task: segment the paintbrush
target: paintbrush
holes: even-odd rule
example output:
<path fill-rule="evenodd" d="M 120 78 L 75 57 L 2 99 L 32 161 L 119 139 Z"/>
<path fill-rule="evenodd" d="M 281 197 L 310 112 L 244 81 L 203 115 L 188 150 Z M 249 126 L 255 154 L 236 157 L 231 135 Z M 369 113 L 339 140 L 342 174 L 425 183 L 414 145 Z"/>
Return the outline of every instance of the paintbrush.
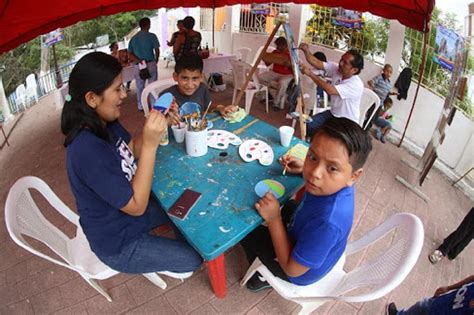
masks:
<path fill-rule="evenodd" d="M 201 119 L 201 121 L 199 125 L 199 129 L 200 131 L 203 127 L 205 120 L 205 118 L 211 106 L 212 102 L 213 101 L 210 101 L 207 108 L 206 109 Z"/>
<path fill-rule="evenodd" d="M 288 164 L 288 160 L 290 159 L 293 147 L 288 151 L 288 153 L 285 159 L 285 163 L 284 168 L 282 174 L 285 175 L 286 175 L 286 169 Z"/>

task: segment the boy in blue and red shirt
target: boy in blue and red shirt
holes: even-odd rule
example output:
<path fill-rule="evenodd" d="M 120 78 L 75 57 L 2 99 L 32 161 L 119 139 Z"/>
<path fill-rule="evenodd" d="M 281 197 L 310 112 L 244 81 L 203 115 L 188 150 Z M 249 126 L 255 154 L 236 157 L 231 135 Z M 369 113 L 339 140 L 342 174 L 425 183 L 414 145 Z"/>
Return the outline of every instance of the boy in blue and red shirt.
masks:
<path fill-rule="evenodd" d="M 280 161 L 289 173 L 302 173 L 306 189 L 302 202 L 298 205 L 291 201 L 284 206 L 281 212 L 279 203 L 272 193 L 268 193 L 254 205 L 269 227 L 260 226 L 241 242 L 250 263 L 257 257 L 276 276 L 297 285 L 309 285 L 324 277 L 335 265 L 344 252 L 352 225 L 354 212 L 354 184 L 363 172 L 362 168 L 372 148 L 370 136 L 356 123 L 346 118 L 331 117 L 315 132 L 305 162 L 293 156 Z M 256 273 L 247 283 L 247 288 L 255 292 L 270 286 L 267 282 L 259 278 L 260 274 Z"/>

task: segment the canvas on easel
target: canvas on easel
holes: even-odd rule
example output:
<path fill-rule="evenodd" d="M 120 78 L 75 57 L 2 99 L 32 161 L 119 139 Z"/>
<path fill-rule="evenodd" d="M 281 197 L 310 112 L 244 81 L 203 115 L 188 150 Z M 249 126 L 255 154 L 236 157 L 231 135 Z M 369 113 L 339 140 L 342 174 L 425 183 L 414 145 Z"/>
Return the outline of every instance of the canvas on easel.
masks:
<path fill-rule="evenodd" d="M 443 143 L 445 136 L 445 130 L 447 126 L 451 124 L 455 111 L 453 104 L 455 98 L 458 93 L 458 90 L 462 87 L 463 81 L 462 75 L 467 57 L 467 51 L 464 50 L 464 45 L 457 45 L 455 61 L 451 78 L 451 83 L 448 95 L 446 97 L 442 111 L 431 139 L 426 148 L 421 158 L 415 166 L 405 160 L 402 161 L 417 172 L 416 181 L 419 186 L 421 186 L 427 177 L 438 156 L 437 151 L 438 147 Z M 411 190 L 426 202 L 430 199 L 416 187 L 416 184 L 412 185 L 409 181 L 398 175 L 396 175 L 396 179 L 405 186 Z"/>
<path fill-rule="evenodd" d="M 299 67 L 299 63 L 297 51 L 297 47 L 295 43 L 293 33 L 289 25 L 289 24 L 279 21 L 274 28 L 267 41 L 260 53 L 251 69 L 247 75 L 247 77 L 238 94 L 234 101 L 233 105 L 237 105 L 240 101 L 250 80 L 253 76 L 256 70 L 258 65 L 262 59 L 273 39 L 280 26 L 284 25 L 283 26 L 286 37 L 287 42 L 290 53 L 290 58 L 295 81 L 295 82 L 299 87 L 300 94 L 297 99 L 297 111 L 299 115 L 300 131 L 301 139 L 305 140 L 306 134 L 306 129 L 305 122 L 303 117 L 304 109 L 303 97 L 302 96 L 300 82 L 301 73 Z"/>

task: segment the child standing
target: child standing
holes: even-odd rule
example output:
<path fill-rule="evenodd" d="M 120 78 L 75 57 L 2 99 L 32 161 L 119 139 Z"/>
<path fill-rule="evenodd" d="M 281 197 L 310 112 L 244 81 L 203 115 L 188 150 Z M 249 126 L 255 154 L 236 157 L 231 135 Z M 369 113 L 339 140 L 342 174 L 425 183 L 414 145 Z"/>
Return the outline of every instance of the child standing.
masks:
<path fill-rule="evenodd" d="M 203 60 L 198 54 L 191 54 L 185 56 L 177 61 L 175 66 L 175 70 L 173 74 L 173 79 L 178 83 L 163 91 L 159 94 L 161 95 L 168 92 L 174 96 L 176 104 L 180 107 L 186 102 L 193 102 L 198 103 L 201 107 L 202 111 L 205 111 L 211 101 L 210 94 L 206 85 L 202 81 Z M 228 106 L 212 104 L 209 111 L 218 111 L 223 116 L 235 111 L 237 106 L 228 105 Z M 180 118 L 177 110 L 171 110 L 169 113 L 173 123 L 178 123 Z"/>
<path fill-rule="evenodd" d="M 372 148 L 370 137 L 358 124 L 346 118 L 331 117 L 315 131 L 305 162 L 292 156 L 280 161 L 290 173 L 302 173 L 306 189 L 302 202 L 298 205 L 291 201 L 285 205 L 280 215 L 280 204 L 272 193 L 268 193 L 256 203 L 255 207 L 269 227 L 260 226 L 241 242 L 250 264 L 257 256 L 273 274 L 296 285 L 307 285 L 315 282 L 322 278 L 333 268 L 344 252 L 352 225 L 354 210 L 354 189 L 353 185 L 362 174 L 362 168 Z M 260 279 L 257 272 L 247 283 L 247 288 L 255 292 L 270 286 Z"/>

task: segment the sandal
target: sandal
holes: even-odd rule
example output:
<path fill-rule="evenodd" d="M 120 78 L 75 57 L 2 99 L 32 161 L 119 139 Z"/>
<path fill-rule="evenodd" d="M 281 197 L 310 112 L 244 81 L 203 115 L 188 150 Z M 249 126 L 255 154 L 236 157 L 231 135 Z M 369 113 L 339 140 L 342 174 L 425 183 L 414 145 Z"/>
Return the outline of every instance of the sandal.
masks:
<path fill-rule="evenodd" d="M 438 249 L 434 251 L 428 256 L 430 262 L 433 264 L 435 264 L 442 260 L 444 258 L 444 254 Z"/>

